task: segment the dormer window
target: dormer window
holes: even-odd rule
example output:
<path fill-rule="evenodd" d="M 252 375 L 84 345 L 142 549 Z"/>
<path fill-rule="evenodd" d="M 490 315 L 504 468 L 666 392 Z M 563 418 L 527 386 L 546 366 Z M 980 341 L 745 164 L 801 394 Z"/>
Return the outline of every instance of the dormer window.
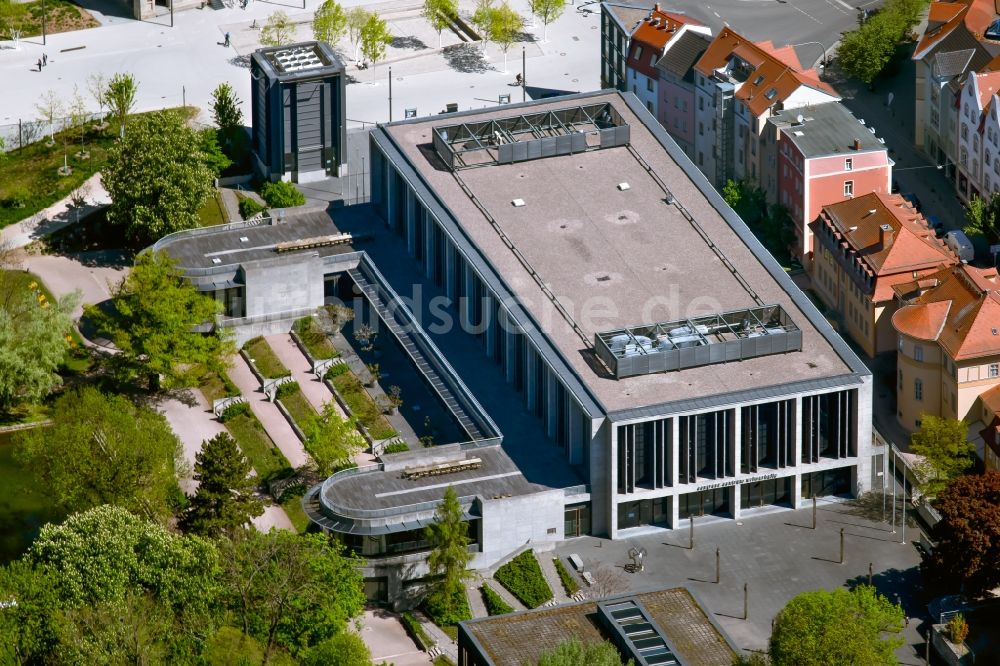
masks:
<path fill-rule="evenodd" d="M 759 86 L 764 79 L 764 75 L 759 75 L 754 79 L 753 84 L 755 86 Z"/>
<path fill-rule="evenodd" d="M 771 88 L 765 93 L 765 97 L 769 100 L 773 100 L 777 96 L 777 92 L 776 88 Z"/>
<path fill-rule="evenodd" d="M 635 59 L 637 60 L 641 59 L 643 50 L 643 48 L 641 45 L 637 45 L 635 55 Z"/>

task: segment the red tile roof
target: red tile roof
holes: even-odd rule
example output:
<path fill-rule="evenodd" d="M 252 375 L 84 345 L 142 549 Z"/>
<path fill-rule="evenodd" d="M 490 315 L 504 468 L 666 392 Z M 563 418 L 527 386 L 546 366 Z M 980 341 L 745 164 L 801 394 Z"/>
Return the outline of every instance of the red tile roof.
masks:
<path fill-rule="evenodd" d="M 663 54 L 666 45 L 680 33 L 682 27 L 686 25 L 702 26 L 701 22 L 682 14 L 662 11 L 657 4 L 640 23 L 631 36 L 627 66 L 638 70 L 650 77 L 656 78 L 656 73 L 653 67 Z M 636 58 L 638 47 L 642 47 L 642 58 Z"/>
<path fill-rule="evenodd" d="M 995 268 L 979 269 L 964 264 L 940 270 L 934 277 L 940 280 L 938 285 L 917 296 L 894 314 L 892 321 L 897 331 L 908 336 L 928 340 L 936 340 L 954 361 L 1000 354 L 1000 279 Z"/>
<path fill-rule="evenodd" d="M 788 49 L 776 49 L 771 43 L 757 44 L 741 36 L 730 28 L 724 28 L 712 42 L 694 68 L 703 75 L 711 76 L 715 70 L 726 67 L 732 58 L 736 57 L 745 62 L 752 70 L 746 81 L 740 85 L 733 96 L 746 104 L 753 116 L 758 116 L 775 104 L 784 101 L 802 85 L 819 90 L 836 97 L 837 93 L 828 85 L 821 82 L 814 70 L 799 71 L 800 64 L 797 57 L 781 60 L 776 55 L 788 56 Z"/>
<path fill-rule="evenodd" d="M 961 23 L 974 35 L 977 40 L 982 40 L 985 32 L 998 15 L 998 7 L 993 0 L 967 0 L 932 2 L 929 9 L 927 28 L 921 37 L 914 52 L 914 58 L 922 57 L 928 48 L 938 43 Z"/>

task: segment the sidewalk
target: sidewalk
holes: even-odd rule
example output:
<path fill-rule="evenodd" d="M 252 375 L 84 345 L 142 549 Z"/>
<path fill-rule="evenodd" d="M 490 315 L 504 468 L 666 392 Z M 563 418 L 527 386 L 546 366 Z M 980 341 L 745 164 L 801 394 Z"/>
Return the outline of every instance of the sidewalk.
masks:
<path fill-rule="evenodd" d="M 541 553 L 535 552 L 535 556 L 538 561 L 543 574 L 553 593 L 553 600 L 558 604 L 568 603 L 572 601 L 568 596 L 556 570 L 553 560 L 554 553 L 548 552 Z"/>
<path fill-rule="evenodd" d="M 181 488 L 187 495 L 192 495 L 197 488 L 197 482 L 193 478 L 193 470 L 196 455 L 201 449 L 202 443 L 227 430 L 216 418 L 199 390 L 188 390 L 187 392 L 194 404 L 189 405 L 177 398 L 168 398 L 160 403 L 159 408 L 182 444 L 183 456 L 189 467 L 185 476 L 179 482 Z"/>
<path fill-rule="evenodd" d="M 82 208 L 74 208 L 71 204 L 72 193 L 43 210 L 17 223 L 0 230 L 0 241 L 8 243 L 13 247 L 23 247 L 34 241 L 65 227 L 88 214 L 100 206 L 110 204 L 110 197 L 101 183 L 101 173 L 95 173 L 76 190 L 83 193 L 87 203 Z"/>
<path fill-rule="evenodd" d="M 345 416 L 328 387 L 313 374 L 309 362 L 297 346 L 289 333 L 268 336 L 266 340 L 278 358 L 291 372 L 294 379 L 298 383 L 303 395 L 317 412 L 321 412 L 325 403 L 333 401 L 341 418 Z"/>
<path fill-rule="evenodd" d="M 237 354 L 233 358 L 233 363 L 228 372 L 230 378 L 246 399 L 251 409 L 275 444 L 288 460 L 294 469 L 309 463 L 309 458 L 293 430 L 275 404 L 269 402 L 261 390 L 260 384 L 241 355 Z"/>
<path fill-rule="evenodd" d="M 448 657 L 453 663 L 458 664 L 458 655 L 457 644 L 425 615 L 419 611 L 413 611 L 413 615 L 420 623 L 422 627 L 429 637 L 435 642 L 436 650 Z"/>

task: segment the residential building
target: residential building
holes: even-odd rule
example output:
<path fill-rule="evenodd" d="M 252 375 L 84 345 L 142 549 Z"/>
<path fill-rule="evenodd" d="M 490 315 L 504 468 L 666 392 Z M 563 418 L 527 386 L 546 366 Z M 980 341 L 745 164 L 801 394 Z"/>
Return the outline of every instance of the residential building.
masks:
<path fill-rule="evenodd" d="M 275 330 L 332 298 L 352 303 L 359 318 L 397 341 L 433 391 L 423 398 L 445 405 L 462 439 L 382 457 L 377 465 L 337 473 L 308 491 L 302 503 L 311 520 L 365 557 L 365 581 L 372 599 L 403 603 L 427 574 L 424 526 L 433 521 L 445 486 L 455 486 L 469 524 L 474 568 L 489 568 L 529 541 L 538 548 L 586 534 L 616 539 L 673 528 L 714 516 L 743 521 L 775 507 L 800 507 L 814 495 L 855 495 L 872 487 L 874 474 L 871 419 L 872 374 L 632 94 L 604 91 L 380 125 L 370 132 L 371 204 L 338 208 L 324 221 L 316 210 L 285 221 L 173 235 L 159 244 L 201 289 L 235 305 L 226 316 L 246 334 Z"/>
<path fill-rule="evenodd" d="M 653 8 L 653 3 L 639 0 L 633 3 L 601 2 L 601 88 L 606 89 L 616 89 L 624 92 L 628 90 L 628 75 L 626 66 L 632 34 Z"/>
<path fill-rule="evenodd" d="M 1000 52 L 999 35 L 993 25 L 997 18 L 993 0 L 934 1 L 929 5 L 927 25 L 916 46 L 912 58 L 916 61 L 915 78 L 915 143 L 931 160 L 949 170 L 948 176 L 953 176 L 952 167 L 957 161 L 954 131 L 958 108 L 955 104 L 961 80 L 967 72 L 978 71 Z"/>
<path fill-rule="evenodd" d="M 816 250 L 814 259 L 809 265 L 813 288 L 825 305 L 836 313 L 841 332 L 848 335 L 870 356 L 897 349 L 897 335 L 890 322 L 898 306 L 892 289 L 896 285 L 920 279 L 956 264 L 957 258 L 935 235 L 925 219 L 900 196 L 881 193 L 870 193 L 824 207 L 811 226 L 815 235 Z"/>
<path fill-rule="evenodd" d="M 965 202 L 977 196 L 988 198 L 991 192 L 1000 190 L 1000 125 L 997 118 L 998 110 L 997 93 L 1000 88 L 1000 71 L 985 70 L 981 73 L 973 72 L 968 74 L 961 91 L 957 138 L 958 165 L 956 181 L 956 188 L 960 198 Z"/>
<path fill-rule="evenodd" d="M 251 144 L 255 170 L 262 178 L 305 183 L 346 174 L 346 77 L 343 65 L 331 47 L 324 42 L 313 41 L 259 49 L 250 55 L 250 73 L 252 81 L 251 104 L 252 133 Z"/>
<path fill-rule="evenodd" d="M 983 452 L 983 461 L 987 470 L 1000 471 L 1000 385 L 996 385 L 980 395 L 981 408 L 981 419 L 985 426 L 979 433 L 984 443 Z"/>
<path fill-rule="evenodd" d="M 664 126 L 669 126 L 664 122 L 666 109 L 660 109 L 660 71 L 656 66 L 660 59 L 688 32 L 695 33 L 710 39 L 710 29 L 699 22 L 681 14 L 663 11 L 657 3 L 652 10 L 640 23 L 633 33 L 629 46 L 626 68 L 628 75 L 628 88 Z M 684 101 L 686 106 L 689 102 L 693 113 L 693 100 L 682 94 L 678 97 L 669 96 L 679 102 Z M 685 43 L 686 52 L 681 57 L 690 57 L 690 46 Z"/>
<path fill-rule="evenodd" d="M 707 612 L 695 593 L 687 588 L 671 588 L 612 597 L 465 621 L 458 626 L 458 662 L 464 666 L 521 666 L 538 663 L 543 654 L 565 641 L 576 640 L 588 645 L 608 641 L 617 647 L 624 663 L 699 666 L 718 666 L 732 663 L 737 653 L 732 640 L 711 613 Z M 636 627 L 642 627 L 642 635 L 636 634 Z"/>
<path fill-rule="evenodd" d="M 659 98 L 657 106 L 657 118 L 671 136 L 692 160 L 695 158 L 695 132 L 696 122 L 695 101 L 694 66 L 705 52 L 711 42 L 711 36 L 705 33 L 692 30 L 686 30 L 670 43 L 670 47 L 656 64 L 658 75 Z"/>
<path fill-rule="evenodd" d="M 893 315 L 892 324 L 899 335 L 897 357 L 897 420 L 907 430 L 918 429 L 924 414 L 967 420 L 973 435 L 981 429 L 981 396 L 1000 383 L 1000 284 L 996 268 L 980 268 L 959 264 L 893 287 L 899 301 L 899 309 Z"/>
<path fill-rule="evenodd" d="M 695 140 L 696 165 L 719 188 L 728 179 L 758 181 L 763 168 L 760 141 L 768 117 L 781 110 L 812 106 L 840 99 L 832 88 L 820 81 L 815 70 L 803 70 L 792 47 L 776 48 L 769 42 L 753 43 L 727 27 L 716 36 L 695 67 L 697 130 Z"/>
<path fill-rule="evenodd" d="M 787 208 L 794 224 L 793 254 L 807 266 L 812 259 L 814 248 L 810 224 L 816 220 L 824 206 L 867 193 L 887 194 L 891 191 L 892 165 L 885 144 L 838 102 L 829 102 L 818 105 L 781 110 L 767 118 L 767 130 L 761 137 L 762 150 L 765 155 L 764 168 L 759 179 L 770 201 L 780 203 Z"/>

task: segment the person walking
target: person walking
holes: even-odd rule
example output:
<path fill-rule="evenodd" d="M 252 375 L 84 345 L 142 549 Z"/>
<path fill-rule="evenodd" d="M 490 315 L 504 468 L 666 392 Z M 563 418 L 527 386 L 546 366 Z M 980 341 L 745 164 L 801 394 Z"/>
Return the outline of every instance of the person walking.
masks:
<path fill-rule="evenodd" d="M 40 57 L 37 61 L 37 63 L 38 71 L 41 72 L 42 70 L 43 65 L 42 60 Z"/>
<path fill-rule="evenodd" d="M 44 54 L 43 52 L 42 59 L 42 64 L 43 66 L 47 66 L 47 54 Z"/>
<path fill-rule="evenodd" d="M 226 31 L 224 41 L 224 46 L 229 48 L 230 44 L 230 33 Z"/>

